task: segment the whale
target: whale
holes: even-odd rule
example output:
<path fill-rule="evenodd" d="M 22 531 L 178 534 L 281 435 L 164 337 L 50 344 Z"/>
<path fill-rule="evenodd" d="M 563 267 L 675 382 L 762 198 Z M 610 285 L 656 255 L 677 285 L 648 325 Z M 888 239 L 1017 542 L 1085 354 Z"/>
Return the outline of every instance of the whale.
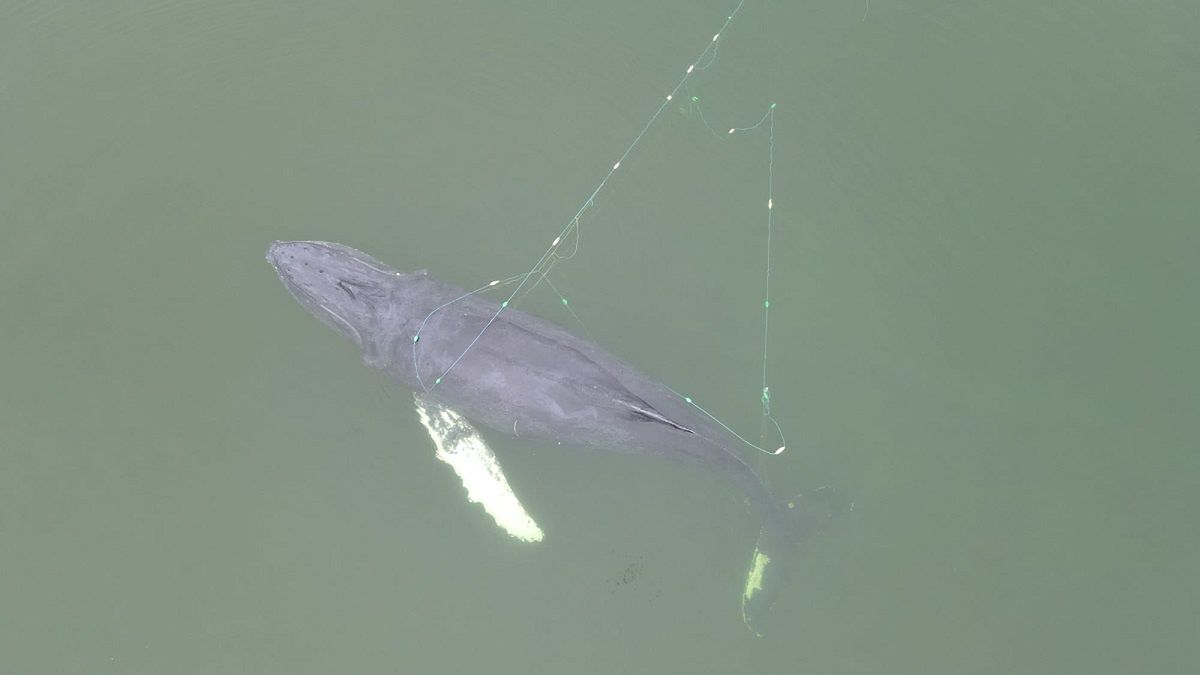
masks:
<path fill-rule="evenodd" d="M 303 308 L 354 344 L 366 365 L 382 372 L 423 397 L 455 411 L 493 432 L 554 442 L 564 447 L 662 458 L 704 468 L 725 477 L 759 515 L 761 524 L 740 598 L 743 622 L 757 635 L 762 635 L 763 618 L 779 596 L 787 575 L 788 563 L 798 546 L 832 517 L 826 500 L 781 499 L 740 452 L 740 440 L 690 400 L 602 348 L 555 323 L 441 281 L 424 271 L 400 271 L 350 246 L 322 241 L 276 241 L 269 246 L 266 257 L 286 289 Z"/>

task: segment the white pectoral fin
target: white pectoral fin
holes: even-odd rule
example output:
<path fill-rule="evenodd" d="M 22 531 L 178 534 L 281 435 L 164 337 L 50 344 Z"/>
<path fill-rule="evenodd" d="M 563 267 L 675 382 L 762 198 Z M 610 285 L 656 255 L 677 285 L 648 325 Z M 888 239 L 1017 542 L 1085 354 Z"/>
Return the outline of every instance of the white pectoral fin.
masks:
<path fill-rule="evenodd" d="M 417 395 L 415 401 L 419 418 L 435 443 L 437 459 L 449 464 L 462 481 L 469 501 L 479 503 L 503 530 L 516 539 L 526 542 L 540 542 L 544 535 L 537 523 L 529 516 L 509 485 L 497 459 L 476 429 L 460 414 L 436 402 Z"/>

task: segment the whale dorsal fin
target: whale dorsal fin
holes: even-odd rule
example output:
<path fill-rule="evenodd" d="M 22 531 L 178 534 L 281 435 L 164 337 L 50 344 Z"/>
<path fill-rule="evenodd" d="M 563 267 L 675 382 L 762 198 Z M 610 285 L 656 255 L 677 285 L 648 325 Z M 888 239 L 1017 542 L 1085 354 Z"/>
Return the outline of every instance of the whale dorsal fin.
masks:
<path fill-rule="evenodd" d="M 639 399 L 634 401 L 623 400 L 618 402 L 623 406 L 627 408 L 635 417 L 663 424 L 688 433 L 697 433 L 693 430 L 673 421 L 660 413 L 647 403 Z"/>

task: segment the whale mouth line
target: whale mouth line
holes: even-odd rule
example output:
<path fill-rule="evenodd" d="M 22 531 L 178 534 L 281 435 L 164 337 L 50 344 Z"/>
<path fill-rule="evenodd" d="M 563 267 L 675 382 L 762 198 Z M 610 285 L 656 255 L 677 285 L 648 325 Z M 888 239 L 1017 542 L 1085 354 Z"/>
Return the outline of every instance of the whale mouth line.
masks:
<path fill-rule="evenodd" d="M 326 314 L 334 319 L 349 331 L 348 337 L 352 337 L 360 346 L 364 344 L 360 333 L 356 327 L 348 320 L 326 305 L 318 302 L 317 306 L 321 308 Z"/>
<path fill-rule="evenodd" d="M 389 276 L 395 276 L 397 273 L 393 270 L 381 268 L 371 264 L 354 255 L 350 256 L 350 260 L 363 266 L 373 271 Z"/>

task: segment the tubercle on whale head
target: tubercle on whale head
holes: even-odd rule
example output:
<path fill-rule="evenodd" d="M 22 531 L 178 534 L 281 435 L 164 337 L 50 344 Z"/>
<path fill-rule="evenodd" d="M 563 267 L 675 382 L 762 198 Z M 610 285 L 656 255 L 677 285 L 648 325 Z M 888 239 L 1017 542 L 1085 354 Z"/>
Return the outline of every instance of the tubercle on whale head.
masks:
<path fill-rule="evenodd" d="M 380 342 L 390 333 L 388 324 L 395 320 L 398 304 L 402 304 L 405 287 L 413 280 L 426 277 L 426 272 L 406 273 L 398 271 L 362 252 L 340 244 L 315 241 L 276 241 L 269 246 L 266 257 L 287 289 L 302 306 L 324 323 L 351 340 L 362 350 L 364 361 L 372 367 L 381 368 L 386 367 L 390 351 L 389 346 Z"/>

